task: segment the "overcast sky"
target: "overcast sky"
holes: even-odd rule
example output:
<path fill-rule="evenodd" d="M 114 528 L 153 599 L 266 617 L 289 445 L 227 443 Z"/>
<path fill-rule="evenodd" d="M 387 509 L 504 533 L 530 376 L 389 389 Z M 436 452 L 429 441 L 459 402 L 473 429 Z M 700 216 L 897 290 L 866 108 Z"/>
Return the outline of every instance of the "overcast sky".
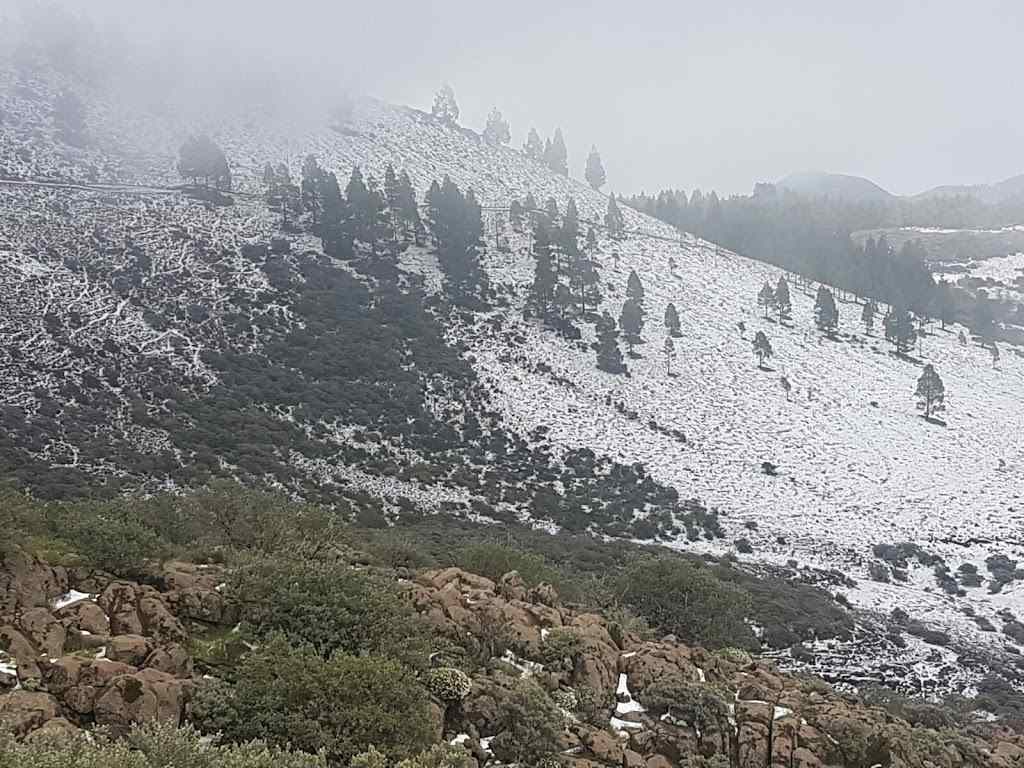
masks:
<path fill-rule="evenodd" d="M 254 0 L 93 0 L 89 3 L 61 3 L 145 33 L 154 40 L 230 48 L 235 63 L 271 66 L 281 72 L 317 70 L 328 79 L 351 83 L 380 98 L 427 109 L 440 82 L 449 81 L 455 89 L 465 125 L 480 129 L 492 105 L 501 109 L 511 124 L 514 145 L 520 146 L 531 124 L 545 137 L 560 125 L 569 148 L 572 175 L 581 176 L 585 153 L 596 143 L 603 156 L 612 190 L 625 193 L 671 187 L 714 189 L 727 193 L 748 193 L 757 180 L 775 180 L 794 170 L 825 170 L 867 176 L 896 194 L 913 193 L 938 184 L 990 182 L 1024 172 L 1024 100 L 1021 96 L 1020 34 L 1024 28 L 1024 2 L 999 0 L 907 2 L 895 0 L 802 0 L 686 2 L 682 0 L 593 0 L 589 2 L 452 0 L 276 1 Z"/>

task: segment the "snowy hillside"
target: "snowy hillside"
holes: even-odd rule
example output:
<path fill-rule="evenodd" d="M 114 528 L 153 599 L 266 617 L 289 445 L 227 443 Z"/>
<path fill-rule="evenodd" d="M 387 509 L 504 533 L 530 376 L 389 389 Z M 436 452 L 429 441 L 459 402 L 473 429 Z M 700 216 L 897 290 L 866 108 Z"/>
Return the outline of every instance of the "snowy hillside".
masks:
<path fill-rule="evenodd" d="M 510 305 L 449 326 L 450 341 L 468 346 L 464 357 L 486 386 L 507 430 L 523 438 L 544 426 L 549 443 L 561 449 L 586 448 L 628 466 L 641 461 L 655 481 L 720 510 L 725 540 L 671 542 L 674 546 L 725 551 L 740 537 L 750 541 L 749 562 L 841 572 L 858 583 L 836 588 L 859 606 L 887 613 L 897 607 L 969 644 L 982 637 L 994 648 L 1012 641 L 998 633 L 981 632 L 967 610 L 999 627 L 1009 614 L 1024 615 L 1024 582 L 1012 575 L 995 595 L 993 556 L 1024 561 L 1024 357 L 1007 348 L 997 368 L 985 348 L 958 343 L 957 328 L 932 330 L 922 341 L 921 359 L 937 366 L 948 391 L 947 427 L 920 419 L 912 395 L 921 366 L 893 357 L 883 337 L 863 335 L 859 305 L 840 303 L 840 339 L 828 340 L 813 327 L 814 287 L 793 288 L 793 320 L 785 327 L 762 317 L 755 298 L 765 280 L 777 281 L 778 271 L 686 236 L 630 210 L 624 210 L 629 235 L 619 241 L 601 237 L 598 257 L 607 310 L 618 318 L 630 269 L 645 285 L 646 343 L 624 377 L 598 372 L 593 351 L 521 318 L 533 268 L 528 236 L 504 230 L 512 251 L 487 250 L 484 264 Z M 242 255 L 245 247 L 269 240 L 278 223 L 258 196 L 241 194 L 229 208 L 212 208 L 169 191 L 179 143 L 196 126 L 134 110 L 92 93 L 89 149 L 66 148 L 54 137 L 45 105 L 61 88 L 55 78 L 19 76 L 9 69 L 1 77 L 0 167 L 9 180 L 0 184 L 0 338 L 7 351 L 0 374 L 3 404 L 46 416 L 51 401 L 108 409 L 84 431 L 62 421 L 31 446 L 34 459 L 52 467 L 86 466 L 89 472 L 121 472 L 101 447 L 79 460 L 88 442 L 103 434 L 142 453 L 165 451 L 180 465 L 197 459 L 174 440 L 176 423 L 201 431 L 205 412 L 196 409 L 178 423 L 157 418 L 183 409 L 154 394 L 158 382 L 201 396 L 234 383 L 208 360 L 260 354 L 273 366 L 288 331 L 303 326 L 288 292 L 333 270 L 349 277 L 344 264 L 324 265 L 317 238 L 296 237 L 292 254 L 280 257 L 292 276 L 276 283 L 267 262 Z M 380 179 L 387 164 L 408 171 L 419 193 L 443 175 L 475 191 L 484 207 L 505 207 L 513 197 L 575 199 L 583 220 L 601 221 L 608 199 L 578 181 L 557 176 L 512 148 L 488 146 L 475 133 L 444 127 L 422 112 L 366 100 L 343 126 L 330 127 L 328 119 L 295 122 L 268 113 L 211 121 L 205 126 L 226 151 L 239 191 L 256 192 L 264 163 L 287 162 L 294 174 L 308 153 L 343 179 L 355 165 Z M 345 465 L 344 449 L 357 429 L 326 417 L 306 422 L 291 409 L 256 401 L 267 430 L 292 428 L 329 443 L 335 452 L 288 457 L 295 470 L 382 484 L 396 495 L 447 501 L 468 496 L 448 485 L 367 476 Z M 662 317 L 669 301 L 679 309 L 682 331 L 672 377 L 665 370 Z M 440 284 L 431 254 L 414 248 L 400 262 L 435 288 Z M 755 365 L 750 340 L 763 329 L 776 351 L 766 372 Z M 924 556 L 879 561 L 878 545 L 918 544 Z M 944 592 L 927 555 L 940 556 L 949 572 L 965 594 Z M 153 423 L 127 425 L 140 396 Z M 924 658 L 938 651 L 920 643 L 908 652 Z M 964 577 L 963 564 L 976 566 L 979 586 Z M 761 471 L 763 461 L 777 466 L 776 476 Z M 584 342 L 593 341 L 593 326 L 583 325 Z"/>

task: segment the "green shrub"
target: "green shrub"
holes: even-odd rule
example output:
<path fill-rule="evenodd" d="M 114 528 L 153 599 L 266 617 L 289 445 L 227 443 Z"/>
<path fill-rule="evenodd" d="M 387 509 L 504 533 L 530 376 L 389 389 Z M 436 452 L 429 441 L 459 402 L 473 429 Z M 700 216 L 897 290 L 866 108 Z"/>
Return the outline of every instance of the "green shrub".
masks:
<path fill-rule="evenodd" d="M 259 635 L 282 631 L 294 644 L 310 644 L 326 657 L 339 650 L 351 653 L 371 653 L 393 656 L 415 666 L 424 665 L 429 638 L 421 619 L 398 594 L 393 583 L 363 571 L 355 570 L 343 561 L 299 561 L 278 557 L 254 557 L 240 565 L 229 577 L 229 594 L 240 599 L 242 619 Z"/>
<path fill-rule="evenodd" d="M 466 697 L 472 688 L 472 682 L 468 676 L 459 669 L 448 667 L 432 669 L 426 674 L 426 684 L 429 691 L 440 700 L 444 702 L 453 702 L 460 701 Z"/>
<path fill-rule="evenodd" d="M 323 750 L 331 764 L 344 764 L 373 744 L 392 760 L 408 757 L 427 747 L 431 740 L 429 696 L 412 671 L 395 661 L 375 656 L 355 656 L 339 653 L 326 660 L 311 647 L 291 647 L 283 635 L 275 635 L 242 662 L 230 702 L 231 712 L 221 717 L 226 737 L 238 743 L 259 737 L 277 746 L 289 745 L 313 753 Z"/>
<path fill-rule="evenodd" d="M 743 589 L 718 579 L 709 568 L 685 560 L 664 558 L 644 561 L 633 566 L 624 576 L 622 586 L 626 601 L 652 624 L 664 632 L 673 633 L 686 642 L 714 648 L 732 645 L 753 648 L 758 645 L 749 626 L 744 621 L 750 610 L 750 598 Z"/>
<path fill-rule="evenodd" d="M 127 739 L 114 742 L 97 733 L 70 739 L 62 736 L 25 742 L 18 742 L 0 732 L 0 768 L 319 768 L 327 768 L 327 763 L 323 756 L 283 750 L 257 742 L 234 745 L 211 745 L 203 742 L 197 732 L 189 727 L 179 729 L 166 724 L 150 723 L 131 732 Z"/>
<path fill-rule="evenodd" d="M 579 636 L 570 629 L 558 628 L 549 631 L 544 639 L 539 651 L 539 659 L 547 669 L 554 671 L 572 671 L 576 660 L 582 651 L 583 645 Z"/>
<path fill-rule="evenodd" d="M 564 722 L 562 712 L 533 678 L 522 678 L 500 702 L 499 717 L 497 723 L 497 734 L 491 745 L 495 757 L 504 762 L 537 765 L 557 753 Z"/>

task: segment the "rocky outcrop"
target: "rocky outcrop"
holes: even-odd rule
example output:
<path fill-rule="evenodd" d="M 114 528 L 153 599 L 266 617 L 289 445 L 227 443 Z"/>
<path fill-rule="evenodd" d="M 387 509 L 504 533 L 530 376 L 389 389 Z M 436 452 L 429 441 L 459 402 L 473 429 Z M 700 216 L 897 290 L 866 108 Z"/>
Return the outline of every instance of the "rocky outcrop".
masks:
<path fill-rule="evenodd" d="M 179 723 L 186 709 L 192 687 L 193 661 L 185 645 L 188 636 L 183 621 L 216 623 L 232 616 L 218 588 L 224 577 L 222 570 L 172 562 L 147 575 L 148 585 L 116 578 L 96 570 L 51 568 L 16 547 L 0 561 L 0 719 L 18 735 L 59 735 L 84 727 L 103 725 L 120 734 L 133 724 L 152 719 Z"/>

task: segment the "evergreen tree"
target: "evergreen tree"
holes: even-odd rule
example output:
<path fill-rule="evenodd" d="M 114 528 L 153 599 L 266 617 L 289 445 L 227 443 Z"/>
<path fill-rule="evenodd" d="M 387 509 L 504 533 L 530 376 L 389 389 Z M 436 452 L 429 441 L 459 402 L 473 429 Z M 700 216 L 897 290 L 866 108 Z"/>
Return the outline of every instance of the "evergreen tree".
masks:
<path fill-rule="evenodd" d="M 824 331 L 830 335 L 834 333 L 838 325 L 839 316 L 837 307 L 832 292 L 823 285 L 820 285 L 817 294 L 814 310 L 816 323 L 819 329 Z"/>
<path fill-rule="evenodd" d="M 753 342 L 753 351 L 758 360 L 758 366 L 763 369 L 765 361 L 773 356 L 773 350 L 769 340 L 763 331 L 757 331 L 756 335 Z"/>
<path fill-rule="evenodd" d="M 670 336 L 677 338 L 681 337 L 680 322 L 678 314 L 674 303 L 669 303 L 666 308 L 664 316 L 664 322 Z"/>
<path fill-rule="evenodd" d="M 565 319 L 568 312 L 572 307 L 574 303 L 573 297 L 569 287 L 563 283 L 559 283 L 555 286 L 553 304 L 555 310 L 561 320 Z"/>
<path fill-rule="evenodd" d="M 764 317 L 767 318 L 770 310 L 774 309 L 776 302 L 775 292 L 770 283 L 766 280 L 762 288 L 759 292 L 757 298 L 758 305 L 762 307 L 764 311 Z"/>
<path fill-rule="evenodd" d="M 414 237 L 417 232 L 422 230 L 422 224 L 414 188 L 407 172 L 403 170 L 398 177 L 396 186 L 394 204 L 397 210 L 392 214 L 397 217 L 400 227 L 407 239 L 411 233 Z"/>
<path fill-rule="evenodd" d="M 931 310 L 932 314 L 939 319 L 942 329 L 945 330 L 948 324 L 955 320 L 955 304 L 952 287 L 950 283 L 943 278 L 936 285 Z"/>
<path fill-rule="evenodd" d="M 310 214 L 314 225 L 319 223 L 322 210 L 322 202 L 320 197 L 322 170 L 319 165 L 316 157 L 311 154 L 304 158 L 300 188 L 301 205 L 302 209 Z"/>
<path fill-rule="evenodd" d="M 606 310 L 596 325 L 597 339 L 597 364 L 599 369 L 610 373 L 617 374 L 625 372 L 626 368 L 618 342 L 618 331 L 614 320 Z"/>
<path fill-rule="evenodd" d="M 994 337 L 996 329 L 995 315 L 992 303 L 986 290 L 978 290 L 975 303 L 972 326 L 972 331 L 985 342 Z"/>
<path fill-rule="evenodd" d="M 604 222 L 609 234 L 613 238 L 618 238 L 623 235 L 625 228 L 625 221 L 614 194 L 609 197 L 607 211 L 605 215 Z"/>
<path fill-rule="evenodd" d="M 540 137 L 535 128 L 531 127 L 526 141 L 524 145 L 524 152 L 528 158 L 541 162 L 545 160 L 544 155 L 545 149 Z"/>
<path fill-rule="evenodd" d="M 593 226 L 589 226 L 587 231 L 586 240 L 586 249 L 588 253 L 592 255 L 598 248 L 598 243 L 596 231 Z"/>
<path fill-rule="evenodd" d="M 323 250 L 327 255 L 339 258 L 350 258 L 353 252 L 353 237 L 347 226 L 348 219 L 347 204 L 342 196 L 336 175 L 332 172 L 321 174 L 319 182 L 319 197 L 321 201 L 321 238 Z"/>
<path fill-rule="evenodd" d="M 919 404 L 924 410 L 924 418 L 929 419 L 934 411 L 942 409 L 945 395 L 944 385 L 939 375 L 935 370 L 932 364 L 926 364 L 921 375 L 918 380 L 915 395 L 919 400 Z"/>
<path fill-rule="evenodd" d="M 60 93 L 54 101 L 53 112 L 54 123 L 60 140 L 67 144 L 77 147 L 83 147 L 88 143 L 85 106 L 81 99 L 74 93 L 69 91 L 65 91 Z"/>
<path fill-rule="evenodd" d="M 510 204 L 509 213 L 509 220 L 513 230 L 518 233 L 522 232 L 523 228 L 523 206 L 517 199 L 513 199 Z"/>
<path fill-rule="evenodd" d="M 791 310 L 791 301 L 788 283 L 784 276 L 780 276 L 774 293 L 775 301 L 775 307 L 778 313 L 780 324 L 784 318 L 789 318 Z"/>
<path fill-rule="evenodd" d="M 214 186 L 218 189 L 231 190 L 231 174 L 224 152 L 207 135 L 191 136 L 181 147 L 179 153 L 178 172 L 184 178 L 191 179 L 194 185 L 201 181 L 206 186 Z"/>
<path fill-rule="evenodd" d="M 483 137 L 486 142 L 495 146 L 509 144 L 511 137 L 508 122 L 504 120 L 500 111 L 495 106 L 489 114 L 486 126 L 483 132 Z"/>
<path fill-rule="evenodd" d="M 894 306 L 884 318 L 884 330 L 886 339 L 892 343 L 898 355 L 905 355 L 914 347 L 917 337 L 914 321 L 908 310 Z"/>
<path fill-rule="evenodd" d="M 628 347 L 628 351 L 632 355 L 634 351 L 634 347 L 642 342 L 641 336 L 644 323 L 644 312 L 638 300 L 629 297 L 622 307 L 619 324 Z"/>
<path fill-rule="evenodd" d="M 672 376 L 672 364 L 676 355 L 674 343 L 671 336 L 666 336 L 663 347 L 663 351 L 666 361 L 666 371 L 668 376 Z"/>
<path fill-rule="evenodd" d="M 599 154 L 595 146 L 593 146 L 588 156 L 585 171 L 585 179 L 595 191 L 605 184 L 606 180 L 606 174 Z"/>
<path fill-rule="evenodd" d="M 561 223 L 560 232 L 560 244 L 565 253 L 572 259 L 579 253 L 579 247 L 578 243 L 579 233 L 579 222 L 577 206 L 574 199 L 570 197 L 567 204 L 566 211 Z"/>
<path fill-rule="evenodd" d="M 551 310 L 557 281 L 551 256 L 551 246 L 549 229 L 546 222 L 540 220 L 535 228 L 533 252 L 536 260 L 534 278 L 531 289 L 530 302 L 537 315 L 542 318 L 546 318 Z"/>
<path fill-rule="evenodd" d="M 567 151 L 560 128 L 556 129 L 553 138 L 545 148 L 545 161 L 550 170 L 556 173 L 564 176 L 568 176 L 568 162 Z"/>
<path fill-rule="evenodd" d="M 444 84 L 441 89 L 437 92 L 432 108 L 432 112 L 433 116 L 449 127 L 456 126 L 460 114 L 453 88 L 448 84 Z"/>
<path fill-rule="evenodd" d="M 483 230 L 480 207 L 471 188 L 464 195 L 446 175 L 441 185 L 432 184 L 427 196 L 429 222 L 437 247 L 439 260 L 450 293 L 457 302 L 474 304 L 486 294 L 486 276 L 480 266 L 479 257 L 482 244 Z"/>
<path fill-rule="evenodd" d="M 631 270 L 627 280 L 626 293 L 627 298 L 634 300 L 641 307 L 644 297 L 644 289 L 639 277 L 635 270 Z"/>
<path fill-rule="evenodd" d="M 282 163 L 272 169 L 270 174 L 271 182 L 266 191 L 266 200 L 270 208 L 281 215 L 282 226 L 287 227 L 291 219 L 295 218 L 301 212 L 302 206 L 301 192 L 298 186 L 293 183 L 287 166 Z M 263 173 L 266 177 L 266 168 Z"/>
<path fill-rule="evenodd" d="M 861 319 L 864 324 L 866 332 L 869 336 L 872 333 L 874 325 L 874 320 L 878 312 L 878 306 L 874 299 L 868 299 L 862 310 Z"/>

